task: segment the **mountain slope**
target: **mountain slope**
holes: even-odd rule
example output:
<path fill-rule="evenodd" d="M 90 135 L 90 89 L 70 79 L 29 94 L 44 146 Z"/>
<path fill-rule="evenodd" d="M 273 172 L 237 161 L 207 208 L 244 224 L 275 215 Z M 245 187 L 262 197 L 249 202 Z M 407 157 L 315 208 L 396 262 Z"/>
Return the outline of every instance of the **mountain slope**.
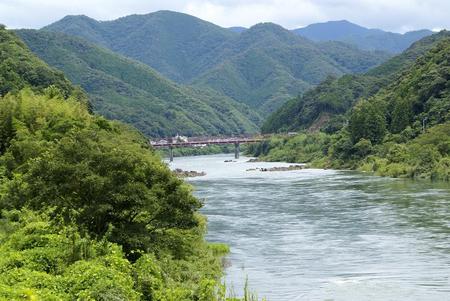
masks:
<path fill-rule="evenodd" d="M 228 30 L 229 30 L 236 33 L 241 33 L 247 30 L 247 28 L 239 26 L 234 26 L 236 27 L 229 27 Z"/>
<path fill-rule="evenodd" d="M 20 128 L 22 124 L 12 117 L 10 113 L 18 110 L 18 106 L 13 105 L 9 100 L 14 98 L 21 99 L 25 98 L 35 93 L 45 97 L 58 99 L 59 101 L 71 98 L 72 102 L 76 101 L 78 106 L 84 110 L 89 110 L 89 105 L 87 101 L 87 96 L 80 88 L 75 86 L 65 77 L 63 73 L 49 66 L 30 51 L 28 47 L 23 42 L 13 31 L 7 30 L 4 26 L 0 26 L 0 104 L 3 108 L 0 108 L 0 158 L 10 145 L 17 133 L 17 128 Z M 21 106 L 20 110 L 24 110 L 28 112 L 36 112 L 36 109 L 31 106 Z M 2 172 L 0 170 L 0 183 L 4 180 Z M 56 127 L 64 128 L 64 124 L 56 124 Z"/>
<path fill-rule="evenodd" d="M 387 54 L 362 51 L 342 43 L 327 43 L 317 44 L 296 36 L 289 31 L 277 25 L 270 23 L 263 23 L 254 26 L 242 33 L 224 47 L 222 63 L 211 70 L 206 72 L 194 81 L 194 84 L 212 88 L 232 98 L 256 108 L 264 115 L 274 111 L 292 95 L 296 95 L 319 83 L 329 75 L 339 76 L 343 74 L 364 71 L 368 68 L 379 64 L 388 58 Z"/>
<path fill-rule="evenodd" d="M 346 73 L 361 72 L 386 60 L 389 56 L 383 53 L 362 51 L 356 48 L 344 44 L 330 43 L 317 44 L 300 37 L 277 25 L 269 23 L 259 24 L 245 31 L 226 29 L 188 15 L 169 11 L 161 11 L 145 15 L 134 15 L 121 18 L 113 21 L 99 22 L 84 16 L 69 16 L 44 28 L 45 30 L 61 32 L 81 37 L 108 48 L 113 51 L 143 62 L 170 78 L 180 83 L 186 83 L 211 88 L 238 101 L 249 105 L 263 114 L 267 114 L 277 108 L 287 99 L 304 91 L 312 85 L 319 83 L 329 75 L 341 75 Z"/>
<path fill-rule="evenodd" d="M 36 54 L 49 64 L 63 71 L 73 82 L 82 86 L 89 94 L 96 111 L 109 118 L 121 120 L 132 124 L 149 136 L 163 136 L 177 134 L 194 135 L 254 132 L 256 128 L 254 122 L 258 122 L 258 117 L 250 112 L 248 108 L 222 96 L 212 91 L 206 91 L 180 86 L 162 77 L 148 66 L 134 61 L 80 39 L 59 33 L 31 30 L 19 30 L 18 34 Z"/>
<path fill-rule="evenodd" d="M 392 133 L 400 133 L 408 127 L 420 131 L 425 121 L 428 127 L 450 121 L 450 34 L 434 43 L 432 48 L 416 60 L 412 66 L 400 74 L 397 79 L 384 89 L 377 93 L 370 101 L 374 103 L 381 103 L 384 110 L 388 130 Z"/>
<path fill-rule="evenodd" d="M 52 85 L 58 88 L 67 96 L 77 89 L 65 78 L 63 73 L 50 67 L 45 63 L 34 55 L 28 48 L 12 31 L 6 30 L 4 26 L 0 26 L 0 97 L 9 92 L 17 92 L 25 87 L 30 87 L 34 90 L 42 92 L 42 90 Z"/>
<path fill-rule="evenodd" d="M 395 74 L 389 74 L 382 79 L 388 80 L 376 93 L 367 93 L 351 104 L 345 116 L 346 124 L 331 132 L 301 133 L 291 137 L 274 137 L 269 141 L 250 147 L 250 154 L 258 156 L 262 155 L 264 160 L 310 163 L 313 167 L 342 168 L 357 169 L 379 175 L 395 177 L 425 178 L 436 180 L 450 181 L 450 34 L 443 32 L 427 42 L 435 41 L 426 47 L 424 41 L 415 45 L 423 52 L 415 61 L 404 67 Z M 360 76 L 349 82 L 354 86 L 342 87 L 333 80 L 316 91 L 317 100 L 336 100 L 340 88 L 348 93 L 358 94 L 364 80 L 369 80 L 368 76 Z M 411 49 L 411 52 L 403 55 L 419 54 L 418 49 Z"/>
<path fill-rule="evenodd" d="M 116 52 L 145 63 L 171 79 L 180 82 L 186 82 L 203 72 L 214 62 L 215 52 L 219 51 L 222 44 L 237 34 L 232 31 L 188 15 L 169 11 L 160 11 L 144 15 L 132 15 L 120 18 L 116 20 L 100 22 L 85 16 L 68 16 L 57 22 L 43 28 L 45 30 L 62 32 L 72 35 L 79 36 L 97 44 L 104 46 Z"/>
<path fill-rule="evenodd" d="M 328 22 L 311 24 L 305 27 L 292 30 L 296 33 L 311 40 L 318 41 L 335 41 L 344 39 L 348 36 L 361 36 L 368 35 L 371 30 L 345 20 L 338 21 L 330 21 Z M 375 31 L 381 31 L 379 30 L 372 30 Z"/>
<path fill-rule="evenodd" d="M 409 32 L 402 34 L 388 32 L 378 29 L 369 29 L 352 23 L 345 20 L 334 21 L 312 24 L 303 28 L 292 30 L 299 35 L 315 41 L 340 41 L 349 43 L 355 45 L 361 49 L 370 50 L 378 50 L 387 51 L 393 53 L 399 53 L 406 49 L 414 42 L 433 33 L 429 30 L 422 30 Z"/>
<path fill-rule="evenodd" d="M 416 60 L 419 57 L 428 51 L 442 40 L 450 37 L 449 32 L 444 31 L 425 38 L 415 43 L 403 53 L 391 59 L 379 66 L 362 75 L 346 75 L 336 79 L 330 78 L 314 88 L 310 90 L 303 95 L 289 101 L 267 119 L 262 128 L 262 132 L 273 132 L 291 130 L 298 130 L 310 127 L 313 129 L 324 128 L 329 126 L 331 130 L 342 127 L 344 120 L 338 118 L 333 120 L 333 116 L 345 113 L 360 98 L 366 98 L 373 95 L 396 79 L 402 72 L 410 67 Z"/>

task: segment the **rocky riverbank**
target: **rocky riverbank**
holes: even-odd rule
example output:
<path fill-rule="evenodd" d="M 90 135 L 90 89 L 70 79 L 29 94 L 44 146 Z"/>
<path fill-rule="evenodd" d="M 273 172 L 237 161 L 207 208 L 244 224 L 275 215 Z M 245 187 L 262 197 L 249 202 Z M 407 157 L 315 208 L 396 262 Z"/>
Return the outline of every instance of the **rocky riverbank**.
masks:
<path fill-rule="evenodd" d="M 285 171 L 300 170 L 308 168 L 308 166 L 306 165 L 291 165 L 289 166 L 280 167 L 262 168 L 253 168 L 245 170 L 247 171 L 257 171 L 266 172 Z"/>
<path fill-rule="evenodd" d="M 178 177 L 185 178 L 196 177 L 205 176 L 206 174 L 206 173 L 202 171 L 203 172 L 191 171 L 185 171 L 181 169 L 178 168 L 173 171 Z"/>

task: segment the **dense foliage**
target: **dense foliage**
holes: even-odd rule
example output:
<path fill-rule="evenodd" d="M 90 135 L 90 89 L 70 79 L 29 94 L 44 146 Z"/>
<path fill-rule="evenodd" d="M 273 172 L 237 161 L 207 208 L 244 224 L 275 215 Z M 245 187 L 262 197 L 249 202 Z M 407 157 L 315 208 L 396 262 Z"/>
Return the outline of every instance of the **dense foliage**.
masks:
<path fill-rule="evenodd" d="M 338 115 L 343 114 L 354 104 L 356 100 L 362 97 L 367 97 L 374 94 L 386 82 L 381 79 L 369 76 L 346 75 L 337 79 L 330 77 L 316 87 L 306 92 L 301 96 L 290 100 L 286 103 L 274 113 L 267 118 L 262 127 L 263 133 L 294 131 L 304 129 L 310 127 L 318 129 L 328 127 L 333 120 L 332 117 Z M 341 121 L 337 128 L 342 127 L 343 121 Z"/>
<path fill-rule="evenodd" d="M 258 112 L 265 115 L 276 109 L 287 99 L 322 81 L 328 75 L 341 75 L 345 73 L 361 72 L 382 62 L 389 57 L 386 53 L 364 51 L 342 43 L 332 43 L 318 44 L 302 38 L 274 24 L 259 24 L 240 33 L 217 26 L 188 15 L 167 11 L 162 11 L 145 15 L 132 15 L 112 21 L 100 22 L 84 16 L 69 16 L 43 29 L 60 32 L 78 36 L 149 65 L 168 77 L 178 82 L 194 84 L 198 86 L 211 88 L 241 103 L 245 103 Z"/>
<path fill-rule="evenodd" d="M 0 163 L 2 174 L 0 206 L 4 212 L 17 212 L 26 208 L 49 217 L 55 225 L 64 229 L 66 225 L 74 225 L 79 235 L 100 241 L 105 240 L 120 245 L 128 259 L 133 262 L 145 254 L 154 254 L 160 258 L 166 257 L 184 260 L 208 249 L 203 241 L 204 221 L 195 213 L 201 204 L 190 193 L 190 189 L 172 174 L 148 148 L 145 139 L 135 132 L 123 126 L 89 114 L 84 105 L 73 99 L 64 100 L 56 98 L 50 99 L 46 96 L 38 96 L 29 91 L 24 91 L 16 96 L 8 95 L 0 101 L 0 115 L 14 122 L 1 124 L 0 133 L 10 133 L 9 144 L 0 158 Z M 53 259 L 64 265 L 65 254 L 60 254 L 61 258 Z M 51 262 L 42 269 L 53 269 Z M 55 229 L 44 235 L 58 234 Z M 120 253 L 120 260 L 129 265 Z M 214 269 L 221 271 L 217 262 Z M 56 266 L 55 274 L 60 272 Z M 131 278 L 131 271 L 126 277 Z"/>
<path fill-rule="evenodd" d="M 183 135 L 228 134 L 251 133 L 257 130 L 256 124 L 260 123 L 260 118 L 247 107 L 215 92 L 181 86 L 165 79 L 148 66 L 129 59 L 83 40 L 58 33 L 32 30 L 21 30 L 16 32 L 38 56 L 49 64 L 63 71 L 71 81 L 82 86 L 89 94 L 95 111 L 110 119 L 116 119 L 132 124 L 145 134 L 152 137 L 159 137 L 172 136 L 178 133 Z"/>
<path fill-rule="evenodd" d="M 274 132 L 295 131 L 309 128 L 312 130 L 322 129 L 330 132 L 334 132 L 342 127 L 348 117 L 343 118 L 339 117 L 346 113 L 360 98 L 367 98 L 374 95 L 382 89 L 386 87 L 399 76 L 406 69 L 410 68 L 414 63 L 416 59 L 428 51 L 444 38 L 450 36 L 446 30 L 439 33 L 425 38 L 413 44 L 410 48 L 400 55 L 396 56 L 379 66 L 362 75 L 345 75 L 339 78 L 329 78 L 314 88 L 308 91 L 302 95 L 287 102 L 273 114 L 267 118 L 262 127 L 262 132 Z"/>
<path fill-rule="evenodd" d="M 450 181 L 450 149 L 450 40 L 445 33 L 441 33 L 438 40 L 433 39 L 432 48 L 419 58 L 409 67 L 395 76 L 389 72 L 385 79 L 395 79 L 389 84 L 385 83 L 383 88 L 373 95 L 365 96 L 353 106 L 346 116 L 348 124 L 344 122 L 333 130 L 318 133 L 300 134 L 292 138 L 279 137 L 249 148 L 250 153 L 271 160 L 286 160 L 294 162 L 310 162 L 315 166 L 339 168 L 357 168 L 383 175 L 398 177 L 422 177 Z M 320 90 L 320 99 L 335 98 L 336 87 L 328 91 L 320 86 L 311 93 L 316 94 Z M 324 87 L 330 87 L 329 83 L 324 83 Z M 358 81 L 351 81 L 357 87 Z M 337 81 L 330 80 L 332 86 Z M 362 90 L 356 87 L 358 93 Z"/>
<path fill-rule="evenodd" d="M 331 21 L 323 23 L 312 24 L 303 28 L 292 30 L 298 34 L 314 41 L 339 41 L 348 43 L 356 46 L 361 49 L 372 50 L 378 50 L 387 51 L 391 53 L 398 53 L 403 51 L 411 45 L 415 41 L 433 33 L 429 30 L 423 30 L 407 32 L 403 34 L 388 32 L 378 29 L 369 29 L 352 23 L 345 20 L 340 21 Z"/>
<path fill-rule="evenodd" d="M 189 187 L 173 175 L 156 154 L 149 150 L 145 139 L 131 128 L 89 114 L 84 104 L 72 98 L 65 100 L 59 97 L 39 96 L 26 89 L 17 95 L 6 95 L 0 102 L 0 115 L 10 122 L 0 124 L 0 133 L 9 133 L 9 144 L 0 155 L 0 249 L 2 256 L 0 260 L 0 299 L 15 300 L 23 298 L 49 300 L 112 300 L 224 300 L 224 292 L 220 285 L 221 267 L 220 257 L 228 250 L 224 246 L 206 244 L 204 240 L 205 220 L 195 212 L 202 204 L 191 195 Z"/>
<path fill-rule="evenodd" d="M 208 145 L 203 147 L 182 147 L 173 149 L 173 153 L 174 157 L 193 156 L 207 155 L 216 154 L 230 153 L 234 153 L 234 145 Z M 163 157 L 169 157 L 169 149 L 165 148 L 161 149 L 158 149 L 158 153 Z M 245 151 L 245 145 L 242 145 L 240 148 L 241 151 Z"/>

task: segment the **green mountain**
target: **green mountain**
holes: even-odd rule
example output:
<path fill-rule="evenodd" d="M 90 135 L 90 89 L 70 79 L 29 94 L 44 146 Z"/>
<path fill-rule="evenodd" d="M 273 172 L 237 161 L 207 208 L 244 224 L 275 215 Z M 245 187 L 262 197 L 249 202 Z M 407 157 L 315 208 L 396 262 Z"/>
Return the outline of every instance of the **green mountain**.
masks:
<path fill-rule="evenodd" d="M 303 113 L 296 116 L 297 120 L 307 114 L 306 103 L 312 105 L 314 101 L 319 102 L 322 110 L 341 107 L 342 111 L 346 111 L 339 126 L 327 126 L 324 131 L 308 133 L 303 132 L 291 137 L 275 137 L 258 145 L 249 148 L 251 155 L 261 156 L 266 160 L 310 163 L 317 167 L 358 169 L 367 172 L 373 172 L 379 175 L 397 177 L 426 178 L 436 180 L 450 181 L 450 35 L 445 31 L 419 42 L 399 57 L 392 60 L 407 62 L 402 68 L 393 73 L 394 67 L 382 68 L 373 71 L 380 77 L 361 76 L 352 78 L 345 77 L 338 80 L 330 80 L 313 90 L 309 99 L 304 97 Z M 422 54 L 413 61 L 413 55 Z M 344 105 L 337 100 L 349 102 Z M 383 76 L 383 71 L 389 71 Z M 290 122 L 296 122 L 295 118 Z"/>
<path fill-rule="evenodd" d="M 414 64 L 415 60 L 428 51 L 443 39 L 448 38 L 450 35 L 446 30 L 433 35 L 414 43 L 411 47 L 401 54 L 392 58 L 386 62 L 362 75 L 346 75 L 339 78 L 329 78 L 315 88 L 308 91 L 303 95 L 289 101 L 267 119 L 262 128 L 263 132 L 293 131 L 304 129 L 316 130 L 321 128 L 329 131 L 333 131 L 342 127 L 345 122 L 345 118 L 339 116 L 348 111 L 359 98 L 366 98 L 374 95 L 381 89 L 386 87 L 404 71 Z"/>
<path fill-rule="evenodd" d="M 167 77 L 178 82 L 187 82 L 200 74 L 216 63 L 217 53 L 222 52 L 222 44 L 238 34 L 189 15 L 167 11 L 161 11 L 144 15 L 132 15 L 112 21 L 100 22 L 85 16 L 68 16 L 57 22 L 43 28 L 49 31 L 63 32 L 70 35 L 78 36 L 126 56 L 142 62 L 152 67 Z"/>
<path fill-rule="evenodd" d="M 277 25 L 270 23 L 262 23 L 254 26 L 242 33 L 225 47 L 228 51 L 224 55 L 225 59 L 221 64 L 206 72 L 194 81 L 194 84 L 212 88 L 232 98 L 256 108 L 264 115 L 274 111 L 292 95 L 298 95 L 314 85 L 318 84 L 329 75 L 339 75 L 364 71 L 368 68 L 377 65 L 388 58 L 384 53 L 371 53 L 362 51 L 342 43 L 325 43 L 317 44 L 296 36 L 289 31 Z"/>
<path fill-rule="evenodd" d="M 377 50 L 386 51 L 392 53 L 399 53 L 406 49 L 414 42 L 422 38 L 433 34 L 433 32 L 429 30 L 423 30 L 413 31 L 402 34 L 388 32 L 378 29 L 370 29 L 357 25 L 345 20 L 339 21 L 332 21 L 321 23 L 312 24 L 303 28 L 292 30 L 297 34 L 314 41 L 339 41 L 348 43 L 356 46 L 361 49 L 370 50 Z"/>
<path fill-rule="evenodd" d="M 424 130 L 422 126 L 430 127 L 450 121 L 450 34 L 445 37 L 437 41 L 433 44 L 431 49 L 417 59 L 411 67 L 405 70 L 390 84 L 385 89 L 381 90 L 372 98 L 367 101 L 379 106 L 384 114 L 387 129 L 390 133 L 397 134 L 401 133 L 404 134 L 411 130 Z M 352 123 L 352 118 L 355 119 L 355 110 L 351 114 L 350 127 L 354 141 L 359 141 L 355 132 L 359 133 L 364 129 L 365 123 L 361 127 L 355 122 Z M 445 151 L 450 152 L 447 144 Z M 361 138 L 365 138 L 363 134 Z"/>
<path fill-rule="evenodd" d="M 34 55 L 22 41 L 12 32 L 5 29 L 5 27 L 0 25 L 0 97 L 10 92 L 14 93 L 26 87 L 31 87 L 33 90 L 41 92 L 46 88 L 52 85 L 57 87 L 67 96 L 77 90 L 65 77 L 62 72 L 50 67 L 45 63 Z"/>
<path fill-rule="evenodd" d="M 82 86 L 89 94 L 95 111 L 111 119 L 116 119 L 132 124 L 148 136 L 161 137 L 178 133 L 188 135 L 223 134 L 255 132 L 259 117 L 251 112 L 249 108 L 213 91 L 202 89 L 185 87 L 174 83 L 164 78 L 148 66 L 132 60 L 81 39 L 60 33 L 31 30 L 20 30 L 16 32 L 36 54 L 50 65 L 55 67 L 64 72 L 71 81 Z"/>
<path fill-rule="evenodd" d="M 171 79 L 181 83 L 187 83 L 202 87 L 211 88 L 241 103 L 245 103 L 264 115 L 278 108 L 285 100 L 302 92 L 325 79 L 329 75 L 338 76 L 347 73 L 362 72 L 385 61 L 389 56 L 385 53 L 364 51 L 342 43 L 315 43 L 299 36 L 277 25 L 269 23 L 259 24 L 245 31 L 226 29 L 188 15 L 169 11 L 161 11 L 145 15 L 132 15 L 112 21 L 99 22 L 84 16 L 69 16 L 44 28 L 49 31 L 55 31 L 77 36 L 106 47 L 113 51 L 147 64 Z"/>

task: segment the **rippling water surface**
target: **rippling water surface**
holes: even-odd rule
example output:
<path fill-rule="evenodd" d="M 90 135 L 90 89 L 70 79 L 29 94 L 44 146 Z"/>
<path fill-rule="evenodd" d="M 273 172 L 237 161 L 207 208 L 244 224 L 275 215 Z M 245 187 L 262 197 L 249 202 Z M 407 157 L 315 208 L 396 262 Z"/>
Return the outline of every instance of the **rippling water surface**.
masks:
<path fill-rule="evenodd" d="M 228 258 L 230 265 L 226 270 L 226 282 L 239 296 L 247 275 L 251 289 L 271 301 L 324 300 L 396 300 L 434 300 L 439 301 L 450 300 L 450 185 L 443 183 L 439 184 L 377 177 L 354 172 L 312 169 L 274 172 L 246 171 L 258 167 L 288 166 L 286 163 L 250 163 L 246 157 L 230 163 L 224 163 L 232 155 L 175 158 L 170 167 L 188 170 L 205 171 L 207 176 L 189 179 L 195 189 L 195 194 L 205 202 L 202 212 L 208 217 L 208 240 L 227 243 L 232 249 Z"/>

